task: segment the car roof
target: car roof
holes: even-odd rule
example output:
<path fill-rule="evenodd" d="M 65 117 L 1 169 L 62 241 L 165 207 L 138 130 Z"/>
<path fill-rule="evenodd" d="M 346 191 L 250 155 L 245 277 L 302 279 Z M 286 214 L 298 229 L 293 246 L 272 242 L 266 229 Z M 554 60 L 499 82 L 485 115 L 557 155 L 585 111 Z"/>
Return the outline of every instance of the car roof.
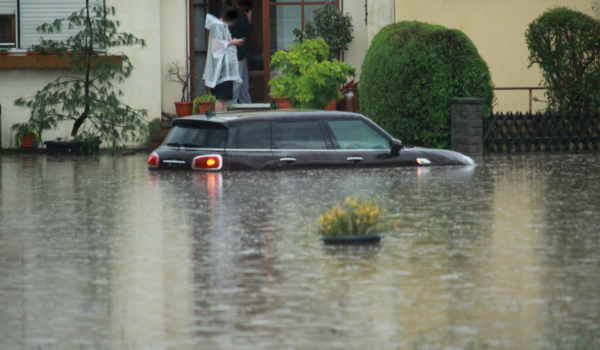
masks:
<path fill-rule="evenodd" d="M 234 111 L 221 113 L 217 113 L 212 116 L 202 115 L 193 115 L 188 117 L 175 119 L 173 122 L 174 125 L 184 122 L 208 122 L 225 124 L 249 121 L 282 120 L 292 118 L 305 118 L 309 119 L 330 118 L 365 118 L 362 115 L 355 113 L 336 111 L 312 110 L 307 110 L 296 109 L 292 110 L 284 110 L 248 111 Z"/>

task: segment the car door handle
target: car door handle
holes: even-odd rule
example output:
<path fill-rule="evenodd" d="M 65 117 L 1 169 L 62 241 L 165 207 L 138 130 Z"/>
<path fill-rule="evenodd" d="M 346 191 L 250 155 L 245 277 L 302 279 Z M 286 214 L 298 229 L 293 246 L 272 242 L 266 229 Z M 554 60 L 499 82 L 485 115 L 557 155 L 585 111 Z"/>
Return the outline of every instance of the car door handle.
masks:
<path fill-rule="evenodd" d="M 349 157 L 348 156 L 347 161 L 359 162 L 365 160 L 361 157 Z"/>
<path fill-rule="evenodd" d="M 298 159 L 294 158 L 285 157 L 280 159 L 281 162 L 292 163 L 298 161 L 296 160 Z"/>

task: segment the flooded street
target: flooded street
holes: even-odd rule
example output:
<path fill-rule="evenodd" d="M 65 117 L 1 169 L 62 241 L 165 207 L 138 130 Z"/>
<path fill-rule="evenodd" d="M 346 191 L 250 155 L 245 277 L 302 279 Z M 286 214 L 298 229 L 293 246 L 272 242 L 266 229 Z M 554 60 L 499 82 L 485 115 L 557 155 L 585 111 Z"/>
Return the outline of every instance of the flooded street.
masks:
<path fill-rule="evenodd" d="M 177 172 L 148 172 L 146 155 L 76 159 L 18 155 L 0 157 L 0 349 L 8 349 L 427 349 L 600 349 L 600 154 L 556 154 L 475 157 L 476 167 L 223 173 Z M 387 234 L 379 247 L 328 249 L 318 240 L 317 221 L 319 214 L 350 194 L 368 198 L 376 194 L 391 218 L 401 223 Z"/>

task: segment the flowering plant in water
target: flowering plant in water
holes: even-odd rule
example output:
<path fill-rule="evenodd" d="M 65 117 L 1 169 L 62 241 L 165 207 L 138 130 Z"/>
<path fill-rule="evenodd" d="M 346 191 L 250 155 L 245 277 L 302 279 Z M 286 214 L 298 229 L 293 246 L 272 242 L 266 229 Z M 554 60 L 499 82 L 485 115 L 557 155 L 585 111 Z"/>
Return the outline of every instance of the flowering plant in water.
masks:
<path fill-rule="evenodd" d="M 385 221 L 385 215 L 386 211 L 378 205 L 376 198 L 369 201 L 359 201 L 358 197 L 349 196 L 342 204 L 338 203 L 329 210 L 322 214 L 319 219 L 319 233 L 324 236 L 341 236 L 374 234 L 379 233 L 386 228 Z"/>

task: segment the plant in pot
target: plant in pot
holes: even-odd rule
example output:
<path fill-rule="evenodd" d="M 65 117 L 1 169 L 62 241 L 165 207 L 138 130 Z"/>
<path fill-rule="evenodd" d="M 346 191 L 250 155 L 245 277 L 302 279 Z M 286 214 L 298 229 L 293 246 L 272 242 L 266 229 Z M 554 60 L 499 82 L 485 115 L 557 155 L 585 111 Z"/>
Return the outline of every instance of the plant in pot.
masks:
<path fill-rule="evenodd" d="M 319 232 L 321 235 L 320 239 L 326 244 L 355 244 L 378 243 L 384 235 L 380 234 L 385 231 L 389 226 L 386 222 L 385 215 L 386 211 L 378 205 L 377 199 L 361 201 L 356 197 L 349 195 L 342 204 L 338 203 L 319 217 Z"/>
<path fill-rule="evenodd" d="M 28 123 L 20 123 L 12 125 L 12 130 L 15 132 L 14 147 L 18 149 L 34 149 L 38 147 L 42 142 L 40 134 L 35 127 Z"/>
<path fill-rule="evenodd" d="M 147 110 L 135 109 L 119 100 L 123 93 L 115 84 L 124 82 L 131 75 L 133 67 L 127 55 L 120 51 L 120 60 L 114 60 L 107 52 L 109 48 L 117 47 L 146 46 L 145 41 L 125 32 L 119 30 L 119 22 L 111 19 L 117 12 L 114 7 L 91 4 L 89 0 L 85 0 L 85 6 L 80 10 L 63 19 L 41 25 L 36 30 L 43 34 L 61 32 L 65 27 L 75 31 L 73 35 L 61 41 L 43 40 L 35 49 L 39 51 L 56 52 L 63 56 L 69 51 L 73 52 L 69 57 L 70 72 L 59 77 L 45 86 L 32 97 L 16 99 L 15 106 L 31 108 L 30 124 L 41 130 L 56 129 L 65 122 L 73 122 L 70 136 L 65 138 L 68 142 L 47 141 L 48 152 L 52 154 L 80 154 L 81 147 L 85 145 L 85 141 L 94 142 L 99 146 L 102 139 L 109 141 L 116 150 L 121 142 L 143 140 L 145 135 Z M 94 49 L 99 47 L 106 49 L 103 53 Z M 80 132 L 84 137 L 79 137 Z"/>
<path fill-rule="evenodd" d="M 346 83 L 348 78 L 355 75 L 356 68 L 335 59 L 329 61 L 329 48 L 323 39 L 307 39 L 300 43 L 291 46 L 288 51 L 280 50 L 274 54 L 271 62 L 275 71 L 280 71 L 279 75 L 273 78 L 269 83 L 274 98 L 286 97 L 293 107 L 305 109 L 323 109 L 337 103 L 343 96 L 340 91 L 340 85 Z"/>
<path fill-rule="evenodd" d="M 349 13 L 344 14 L 339 11 L 335 5 L 331 3 L 327 3 L 326 5 L 318 8 L 313 11 L 313 19 L 306 21 L 305 30 L 295 29 L 294 33 L 298 42 L 302 42 L 309 39 L 323 38 L 329 47 L 329 59 L 337 58 L 342 51 L 348 50 L 348 45 L 354 39 L 353 30 L 352 17 Z"/>
<path fill-rule="evenodd" d="M 195 98 L 193 102 L 193 109 L 192 114 L 205 114 L 209 110 L 214 111 L 216 102 L 216 97 L 209 92 L 201 96 Z"/>
<path fill-rule="evenodd" d="M 179 84 L 182 86 L 182 96 L 180 102 L 174 102 L 176 108 L 176 112 L 179 117 L 186 117 L 192 115 L 194 103 L 191 100 L 189 88 L 189 83 L 192 72 L 186 68 L 178 61 L 173 61 L 167 65 L 167 69 L 165 75 L 165 80 Z"/>
<path fill-rule="evenodd" d="M 4 55 L 8 55 L 9 54 L 9 50 L 5 48 L 4 49 L 0 49 L 0 56 Z"/>

